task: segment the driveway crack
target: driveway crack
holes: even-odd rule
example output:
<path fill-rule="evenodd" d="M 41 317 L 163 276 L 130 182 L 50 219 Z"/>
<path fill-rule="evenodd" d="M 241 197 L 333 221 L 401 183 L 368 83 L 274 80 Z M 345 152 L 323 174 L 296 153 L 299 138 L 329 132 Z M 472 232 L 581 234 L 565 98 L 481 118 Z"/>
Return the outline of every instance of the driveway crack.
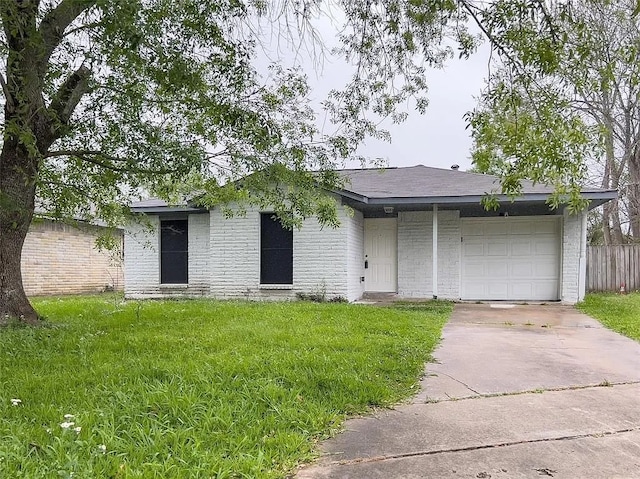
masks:
<path fill-rule="evenodd" d="M 538 394 L 548 392 L 554 392 L 574 390 L 580 390 L 596 388 L 610 387 L 630 385 L 640 384 L 640 381 L 635 380 L 629 381 L 610 382 L 606 380 L 600 383 L 595 384 L 579 385 L 565 386 L 533 389 L 520 391 L 491 393 L 481 393 L 474 390 L 464 383 L 444 373 L 436 373 L 447 376 L 463 385 L 476 394 L 476 396 L 454 397 L 450 397 L 447 399 L 432 399 L 428 398 L 427 402 L 429 404 L 442 402 L 470 400 L 489 398 L 508 396 L 516 396 L 528 394 Z"/>
<path fill-rule="evenodd" d="M 467 384 L 450 375 L 443 372 L 438 372 L 434 374 L 440 375 L 444 375 L 457 382 L 465 387 L 469 390 L 478 395 L 481 395 L 481 393 L 475 390 Z"/>
<path fill-rule="evenodd" d="M 515 441 L 508 441 L 492 444 L 452 448 L 448 448 L 433 450 L 409 452 L 346 460 L 341 460 L 330 462 L 325 466 L 336 465 L 352 465 L 357 464 L 379 462 L 391 460 L 451 453 L 464 452 L 500 448 L 528 444 L 573 440 L 588 438 L 597 438 L 638 431 L 640 431 L 640 426 L 630 428 L 592 433 L 577 434 L 555 437 Z"/>

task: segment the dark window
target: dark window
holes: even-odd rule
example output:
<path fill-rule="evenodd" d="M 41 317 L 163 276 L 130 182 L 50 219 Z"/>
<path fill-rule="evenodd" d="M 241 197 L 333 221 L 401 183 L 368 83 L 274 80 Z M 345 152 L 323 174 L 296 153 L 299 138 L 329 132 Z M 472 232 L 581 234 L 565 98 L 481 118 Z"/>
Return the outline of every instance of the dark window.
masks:
<path fill-rule="evenodd" d="M 166 284 L 188 284 L 188 224 L 187 220 L 163 220 L 161 223 L 161 231 L 160 244 L 161 257 L 160 259 L 161 267 L 160 282 Z"/>
<path fill-rule="evenodd" d="M 261 216 L 261 267 L 260 280 L 261 284 L 293 284 L 293 231 L 283 227 L 277 218 L 276 220 L 271 213 L 263 213 Z"/>

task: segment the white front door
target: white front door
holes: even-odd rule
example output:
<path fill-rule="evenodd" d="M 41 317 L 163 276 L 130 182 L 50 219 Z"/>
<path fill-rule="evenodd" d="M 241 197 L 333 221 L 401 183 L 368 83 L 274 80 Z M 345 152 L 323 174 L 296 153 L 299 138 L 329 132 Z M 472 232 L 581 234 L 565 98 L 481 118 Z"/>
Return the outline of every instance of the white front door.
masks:
<path fill-rule="evenodd" d="M 462 232 L 461 298 L 468 300 L 557 300 L 559 296 L 560 254 L 561 243 L 560 230 L 560 218 L 556 216 L 546 217 L 513 217 L 465 219 L 461 220 Z"/>
<path fill-rule="evenodd" d="M 364 220 L 365 254 L 365 292 L 397 292 L 397 218 L 371 218 Z"/>

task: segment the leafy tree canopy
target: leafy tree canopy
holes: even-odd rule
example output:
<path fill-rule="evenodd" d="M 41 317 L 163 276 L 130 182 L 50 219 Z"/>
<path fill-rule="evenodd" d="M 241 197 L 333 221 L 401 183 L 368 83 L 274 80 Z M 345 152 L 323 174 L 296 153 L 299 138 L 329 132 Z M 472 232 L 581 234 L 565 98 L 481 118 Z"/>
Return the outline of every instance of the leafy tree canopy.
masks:
<path fill-rule="evenodd" d="M 369 136 L 388 138 L 377 126 L 381 116 L 402 122 L 409 99 L 422 111 L 427 107 L 425 68 L 438 67 L 456 52 L 463 57 L 473 52 L 477 41 L 466 26 L 471 19 L 495 40 L 504 44 L 517 32 L 517 44 L 530 42 L 529 53 L 517 61 L 528 68 L 545 69 L 554 66 L 556 33 L 548 22 L 545 4 L 521 0 L 486 2 L 466 0 L 302 0 L 7 0 L 0 2 L 0 54 L 4 65 L 0 76 L 3 95 L 2 148 L 0 155 L 0 316 L 36 317 L 21 288 L 20 263 L 22 245 L 36 205 L 57 217 L 100 218 L 114 225 L 123 217 L 123 205 L 142 191 L 176 202 L 187 191 L 200 191 L 200 201 L 209 206 L 239 199 L 272 205 L 292 226 L 314 214 L 323 224 L 336 222 L 335 206 L 321 192 L 339 185 L 333 169 L 355 153 L 358 144 Z M 306 73 L 301 68 L 285 68 L 275 62 L 267 74 L 257 70 L 254 60 L 265 39 L 260 30 L 261 22 L 287 26 L 281 34 L 312 39 L 314 22 L 332 12 L 341 25 L 337 53 L 353 67 L 353 75 L 345 88 L 331 92 L 322 107 L 337 131 L 329 135 L 319 128 L 311 105 Z M 522 16 L 531 20 L 515 30 Z M 243 183 L 229 182 L 249 174 Z M 504 50 L 506 61 L 511 61 L 510 50 Z"/>
<path fill-rule="evenodd" d="M 504 27 L 497 44 L 501 54 L 477 109 L 467 116 L 475 142 L 473 160 L 480 171 L 498 172 L 503 178 L 503 187 L 506 193 L 518 193 L 520 180 L 526 178 L 556 186 L 556 194 L 549 199 L 552 206 L 567 202 L 571 210 L 581 210 L 586 204 L 579 194 L 584 183 L 595 183 L 603 188 L 619 189 L 623 200 L 620 206 L 630 218 L 631 226 L 640 236 L 640 189 L 634 190 L 633 181 L 625 185 L 625 178 L 640 178 L 639 121 L 640 77 L 637 59 L 640 46 L 640 19 L 637 14 L 638 1 L 581 0 L 572 2 L 546 4 L 544 17 L 526 15 L 516 9 L 503 16 Z M 605 223 L 612 221 L 611 240 L 606 230 L 606 241 L 622 242 L 619 205 L 613 202 L 605 206 Z"/>

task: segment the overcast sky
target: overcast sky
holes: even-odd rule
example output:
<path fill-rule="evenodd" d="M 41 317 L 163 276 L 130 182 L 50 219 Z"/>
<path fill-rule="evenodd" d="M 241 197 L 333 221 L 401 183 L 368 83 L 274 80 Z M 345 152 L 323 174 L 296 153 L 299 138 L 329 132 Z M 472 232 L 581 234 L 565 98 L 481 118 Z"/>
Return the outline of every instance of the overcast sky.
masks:
<path fill-rule="evenodd" d="M 391 132 L 392 143 L 369 139 L 358 152 L 364 156 L 386 160 L 389 166 L 411 166 L 419 164 L 448 169 L 454 164 L 459 165 L 462 171 L 471 167 L 470 154 L 472 143 L 463 115 L 474 108 L 488 74 L 489 47 L 485 42 L 469 60 L 450 59 L 442 70 L 434 69 L 428 70 L 427 77 L 429 88 L 429 106 L 425 115 L 408 108 L 409 117 L 404 123 L 396 125 L 389 122 L 383 126 Z M 285 28 L 280 23 L 280 18 L 263 23 L 261 29 L 264 35 L 262 49 L 258 54 L 259 68 L 264 68 L 271 62 L 276 61 L 287 66 L 301 65 L 307 74 L 312 88 L 311 98 L 318 106 L 332 88 L 339 89 L 345 85 L 352 70 L 343 60 L 331 57 L 328 50 L 337 45 L 336 33 L 339 23 L 340 13 L 334 11 L 334 20 L 321 16 L 313 23 L 324 49 L 324 60 L 318 65 L 315 49 L 293 47 Z M 351 162 L 347 167 L 359 167 L 359 163 Z M 316 57 L 315 62 L 310 57 Z"/>
<path fill-rule="evenodd" d="M 431 70 L 427 77 L 429 85 L 429 106 L 425 115 L 413 111 L 405 123 L 398 125 L 390 125 L 392 143 L 369 141 L 361 150 L 364 155 L 384 157 L 390 166 L 410 166 L 421 164 L 434 167 L 447 168 L 457 163 L 462 171 L 471 167 L 470 153 L 472 144 L 469 131 L 463 118 L 464 114 L 474 108 L 488 72 L 488 48 L 484 48 L 467 60 L 451 59 L 444 70 Z"/>

